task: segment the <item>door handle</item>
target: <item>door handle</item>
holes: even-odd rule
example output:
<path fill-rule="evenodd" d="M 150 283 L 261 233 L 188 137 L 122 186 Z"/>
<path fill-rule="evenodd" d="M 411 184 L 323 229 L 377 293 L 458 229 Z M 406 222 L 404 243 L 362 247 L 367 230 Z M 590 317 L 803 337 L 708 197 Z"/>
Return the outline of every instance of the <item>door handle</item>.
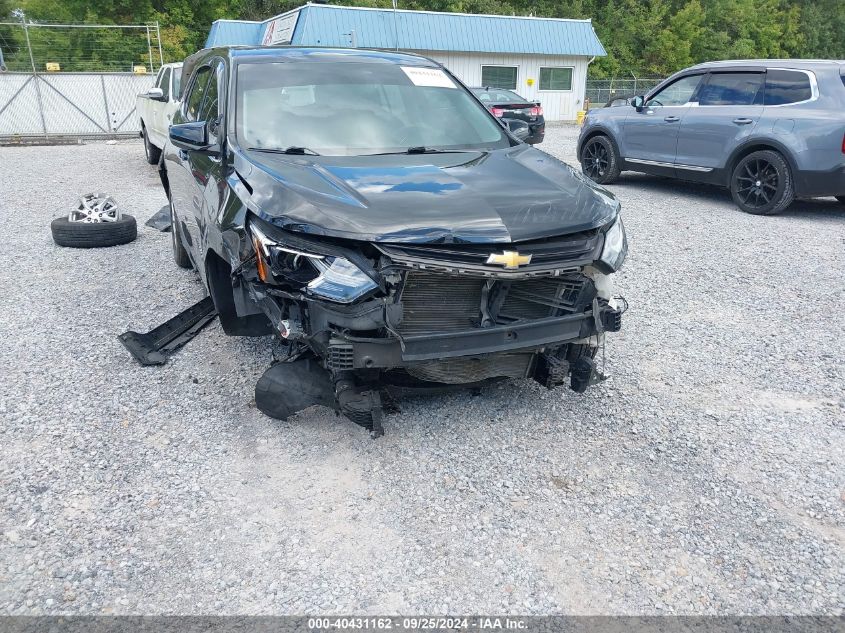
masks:
<path fill-rule="evenodd" d="M 739 125 L 745 125 L 753 123 L 753 120 L 749 118 L 737 118 L 733 120 L 733 123 Z"/>
<path fill-rule="evenodd" d="M 664 118 L 664 121 L 672 123 L 675 122 L 679 121 L 681 119 L 677 116 L 668 116 Z"/>

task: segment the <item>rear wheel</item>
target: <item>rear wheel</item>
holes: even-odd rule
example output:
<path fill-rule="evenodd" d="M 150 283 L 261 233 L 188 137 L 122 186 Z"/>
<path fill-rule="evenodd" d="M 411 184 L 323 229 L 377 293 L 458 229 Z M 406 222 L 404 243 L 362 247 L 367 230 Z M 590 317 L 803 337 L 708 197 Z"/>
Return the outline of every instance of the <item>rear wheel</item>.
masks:
<path fill-rule="evenodd" d="M 582 149 L 580 160 L 583 173 L 598 184 L 609 184 L 615 181 L 620 173 L 620 159 L 612 143 L 608 137 L 600 135 L 588 140 Z"/>
<path fill-rule="evenodd" d="M 738 163 L 732 175 L 730 189 L 734 201 L 740 209 L 747 213 L 759 215 L 771 215 L 779 213 L 788 207 L 794 199 L 794 188 L 789 167 L 782 155 L 773 150 L 764 150 L 750 153 Z"/>
<path fill-rule="evenodd" d="M 159 163 L 161 155 L 161 149 L 151 143 L 147 133 L 146 127 L 142 124 L 142 133 L 144 144 L 146 159 L 149 164 L 156 165 Z"/>

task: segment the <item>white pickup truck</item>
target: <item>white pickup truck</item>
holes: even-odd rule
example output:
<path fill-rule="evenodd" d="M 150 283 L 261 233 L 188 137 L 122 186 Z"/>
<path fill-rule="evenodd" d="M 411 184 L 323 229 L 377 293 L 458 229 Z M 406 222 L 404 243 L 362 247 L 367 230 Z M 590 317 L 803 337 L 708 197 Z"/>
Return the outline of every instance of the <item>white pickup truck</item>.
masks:
<path fill-rule="evenodd" d="M 182 71 L 182 62 L 163 65 L 158 73 L 154 86 L 148 92 L 138 95 L 136 109 L 140 119 L 141 128 L 140 133 L 144 142 L 147 163 L 158 164 L 162 149 L 167 139 L 169 128 L 173 114 L 178 109 L 180 100 L 180 87 Z"/>

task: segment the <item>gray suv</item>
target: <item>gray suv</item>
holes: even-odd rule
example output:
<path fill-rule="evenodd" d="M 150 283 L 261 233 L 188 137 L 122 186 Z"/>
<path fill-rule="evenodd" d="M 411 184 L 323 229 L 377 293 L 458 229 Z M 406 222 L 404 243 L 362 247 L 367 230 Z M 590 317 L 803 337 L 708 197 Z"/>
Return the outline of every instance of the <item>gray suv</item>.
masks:
<path fill-rule="evenodd" d="M 747 60 L 703 63 L 675 74 L 643 97 L 632 98 L 630 107 L 593 108 L 586 117 L 578 142 L 578 154 L 584 173 L 598 183 L 605 184 L 615 181 L 623 169 L 727 186 L 736 204 L 747 213 L 770 215 L 784 210 L 795 198 L 833 196 L 845 204 L 845 61 Z"/>

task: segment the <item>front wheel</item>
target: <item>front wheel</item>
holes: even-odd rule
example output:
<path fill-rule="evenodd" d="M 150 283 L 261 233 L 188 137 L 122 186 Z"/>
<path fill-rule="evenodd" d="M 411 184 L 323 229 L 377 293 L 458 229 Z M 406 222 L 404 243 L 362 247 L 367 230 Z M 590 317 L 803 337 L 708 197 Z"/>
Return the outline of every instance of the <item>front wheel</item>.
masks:
<path fill-rule="evenodd" d="M 773 215 L 779 213 L 788 207 L 795 198 L 794 187 L 789 167 L 782 155 L 773 150 L 763 150 L 754 152 L 743 158 L 737 165 L 732 174 L 730 188 L 733 200 L 741 210 L 747 213 L 759 215 Z"/>
<path fill-rule="evenodd" d="M 580 160 L 583 173 L 598 184 L 609 184 L 615 181 L 620 173 L 620 159 L 612 143 L 608 137 L 600 135 L 588 140 L 582 149 Z"/>

